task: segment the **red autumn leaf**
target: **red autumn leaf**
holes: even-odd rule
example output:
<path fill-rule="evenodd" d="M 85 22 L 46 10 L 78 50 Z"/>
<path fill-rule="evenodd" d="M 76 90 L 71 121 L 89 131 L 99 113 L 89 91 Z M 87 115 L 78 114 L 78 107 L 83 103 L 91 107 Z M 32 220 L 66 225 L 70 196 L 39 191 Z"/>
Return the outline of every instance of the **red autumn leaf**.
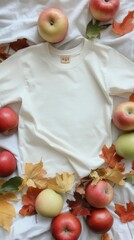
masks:
<path fill-rule="evenodd" d="M 27 39 L 23 38 L 24 39 L 18 39 L 18 40 L 11 43 L 10 42 L 10 47 L 15 51 L 17 51 L 24 48 L 28 47 L 30 45 L 27 43 Z"/>
<path fill-rule="evenodd" d="M 127 203 L 126 202 L 126 207 L 123 205 L 119 204 L 115 204 L 115 212 L 120 218 L 121 222 L 126 223 L 134 220 L 134 202 L 129 201 L 131 202 Z"/>
<path fill-rule="evenodd" d="M 82 195 L 86 194 L 85 193 L 85 185 L 93 180 L 92 179 L 90 176 L 86 176 L 86 177 L 81 178 L 79 182 L 77 184 L 75 188 L 75 191 L 81 194 Z"/>
<path fill-rule="evenodd" d="M 7 59 L 10 55 L 7 50 L 7 47 L 9 47 L 5 44 L 1 44 L 0 47 L 0 62 L 2 62 Z"/>
<path fill-rule="evenodd" d="M 130 32 L 134 29 L 134 11 L 129 11 L 127 15 L 123 20 L 121 23 L 119 23 L 115 20 L 113 20 L 112 29 L 114 32 L 120 35 L 124 35 Z"/>
<path fill-rule="evenodd" d="M 82 195 L 77 192 L 75 192 L 74 195 L 75 200 L 74 201 L 72 200 L 67 199 L 67 201 L 66 201 L 70 210 L 71 213 L 77 216 L 86 216 L 91 215 L 91 210 L 90 206 L 86 200 L 86 199 L 82 197 Z"/>
<path fill-rule="evenodd" d="M 109 149 L 105 144 L 102 149 L 102 154 L 100 154 L 100 157 L 104 159 L 105 161 L 106 164 L 107 162 L 108 167 L 113 168 L 115 168 L 115 165 L 120 171 L 124 171 L 124 163 L 119 164 L 119 163 L 122 159 L 122 157 L 117 154 L 115 149 L 115 145 L 113 143 L 110 147 Z"/>
<path fill-rule="evenodd" d="M 36 214 L 35 206 L 35 202 L 36 198 L 38 195 L 42 190 L 42 189 L 35 188 L 33 187 L 29 187 L 26 193 L 26 195 L 25 193 L 22 197 L 22 201 L 24 205 L 22 207 L 19 212 L 22 216 L 28 216 Z"/>
<path fill-rule="evenodd" d="M 129 98 L 129 102 L 130 101 L 134 102 L 134 93 L 132 93 Z"/>

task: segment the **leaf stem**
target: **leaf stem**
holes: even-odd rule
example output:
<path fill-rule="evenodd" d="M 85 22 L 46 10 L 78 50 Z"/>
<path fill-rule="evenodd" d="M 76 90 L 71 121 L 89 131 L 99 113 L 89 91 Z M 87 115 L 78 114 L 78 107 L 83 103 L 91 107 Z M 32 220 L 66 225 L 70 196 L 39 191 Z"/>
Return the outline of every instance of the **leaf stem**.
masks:
<path fill-rule="evenodd" d="M 127 225 L 130 233 L 131 238 L 133 239 L 133 234 L 132 233 L 129 225 L 127 221 Z"/>

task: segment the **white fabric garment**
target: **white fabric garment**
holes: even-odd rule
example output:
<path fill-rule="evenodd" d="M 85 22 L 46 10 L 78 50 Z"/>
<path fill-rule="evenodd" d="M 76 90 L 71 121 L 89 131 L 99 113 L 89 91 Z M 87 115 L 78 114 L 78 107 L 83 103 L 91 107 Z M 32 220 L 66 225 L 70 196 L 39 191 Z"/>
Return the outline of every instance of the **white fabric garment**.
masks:
<path fill-rule="evenodd" d="M 88 10 L 88 0 L 27 0 L 5 0 L 0 2 L 0 43 L 8 43 L 16 40 L 19 38 L 26 38 L 34 43 L 40 43 L 45 41 L 40 38 L 37 29 L 37 20 L 40 13 L 44 8 L 51 7 L 57 7 L 64 11 L 69 20 L 69 29 L 66 37 L 63 41 L 56 45 L 56 48 L 65 49 L 70 49 L 76 46 L 85 35 L 87 23 L 91 20 L 91 16 Z M 21 207 L 21 201 L 14 204 L 15 205 L 17 214 L 14 220 L 13 224 L 9 233 L 0 228 L 0 239 L 3 240 L 51 240 L 53 239 L 51 235 L 50 228 L 51 219 L 43 218 L 39 216 L 22 217 L 17 213 Z M 111 230 L 109 232 L 112 240 L 130 240 L 134 239 L 134 225 L 132 221 L 126 224 L 122 223 L 119 218 L 114 212 L 115 208 L 114 204 L 117 203 L 125 204 L 130 201 L 134 201 L 134 195 L 133 186 L 127 182 L 124 187 L 115 186 L 114 188 L 115 192 L 113 201 L 108 208 L 114 217 L 114 223 Z M 96 42 L 111 46 L 132 61 L 134 61 L 134 31 L 131 32 L 123 36 L 120 36 L 112 32 L 110 25 L 109 27 L 101 32 L 101 38 L 93 40 Z M 10 150 L 15 154 L 18 162 L 18 170 L 20 174 L 22 171 L 22 166 L 20 163 L 20 158 L 18 148 L 18 139 L 16 134 L 9 137 L 0 136 L 0 146 Z M 120 6 L 115 18 L 117 21 L 121 22 L 128 12 L 134 10 L 134 0 L 120 0 Z M 78 240 L 100 240 L 102 235 L 94 234 L 88 229 L 84 219 L 80 218 L 82 226 L 82 232 Z M 20 74 L 17 67 L 18 63 L 17 60 L 14 64 L 13 56 L 12 61 L 8 60 L 11 63 L 9 68 L 4 67 L 6 76 L 14 70 L 9 69 L 16 64 L 14 80 L 16 85 L 15 76 L 19 78 Z M 108 104 L 108 108 L 112 109 L 112 105 L 126 100 L 126 99 L 113 96 L 113 103 L 111 103 L 111 108 L 107 101 L 107 96 L 105 104 Z M 108 127 L 109 131 L 112 128 L 113 141 L 117 137 L 119 133 L 113 125 Z M 122 75 L 127 71 L 127 62 L 123 68 L 119 62 L 118 73 Z M 7 85 L 5 81 L 5 84 L 4 94 L 6 94 L 7 102 L 10 102 L 9 95 L 7 89 L 9 88 L 7 79 Z M 127 172 L 131 169 L 131 162 L 125 160 Z M 118 88 L 115 89 L 111 87 L 113 94 L 121 94 L 122 91 L 118 92 Z M 19 111 L 18 103 L 11 106 L 16 110 Z M 119 84 L 120 91 L 123 86 L 128 89 L 128 83 L 126 82 L 126 86 Z M 93 110 L 94 103 L 91 104 L 86 101 L 86 108 L 92 105 Z M 63 211 L 67 211 L 68 209 L 65 200 Z M 112 64 L 116 65 L 115 56 L 113 61 L 110 60 L 110 66 Z M 110 111 L 106 118 L 110 125 Z M 32 154 L 31 151 L 28 155 L 28 161 L 32 160 L 30 156 Z M 117 79 L 116 75 L 110 71 L 114 76 L 112 82 Z M 71 194 L 67 194 L 66 198 L 72 198 Z M 108 142 L 111 143 L 111 137 L 109 134 Z M 45 155 L 43 159 L 45 161 L 47 159 L 48 155 Z M 76 72 L 76 76 L 78 75 L 79 71 L 77 67 Z M 34 101 L 39 100 L 40 96 L 38 96 Z M 94 66 L 97 71 L 101 66 L 100 67 Z M 53 102 L 57 96 L 53 96 Z M 2 100 L 1 104 L 4 104 L 5 100 Z M 0 86 L 0 97 L 1 95 L 1 84 Z M 19 53 L 17 58 L 19 58 L 21 54 Z M 24 68 L 29 69 L 29 65 Z M 121 81 L 121 77 L 116 81 Z M 96 130 L 100 128 L 96 125 Z M 111 79 L 108 73 L 109 80 L 111 81 Z M 4 72 L 1 66 L 2 74 Z M 13 84 L 10 88 L 15 87 Z M 95 59 L 95 66 L 97 59 Z M 31 76 L 32 72 L 28 74 Z M 43 114 L 41 110 L 40 115 Z M 90 62 L 92 63 L 92 57 Z M 94 107 L 94 113 L 96 110 Z M 48 171 L 50 175 L 50 169 Z M 106 96 L 110 93 L 108 92 Z"/>
<path fill-rule="evenodd" d="M 123 96 L 127 96 L 133 91 L 134 87 L 133 81 L 134 77 L 134 64 L 129 60 L 121 55 L 112 48 L 83 39 L 77 47 L 69 50 L 59 50 L 47 43 L 41 43 L 18 52 L 0 64 L 0 105 L 3 106 L 10 103 L 17 102 L 21 103 L 19 114 L 19 127 L 18 134 L 19 140 L 20 158 L 17 165 L 20 176 L 26 161 L 37 162 L 42 159 L 49 176 L 55 175 L 56 172 L 71 171 L 76 172 L 80 177 L 85 176 L 89 173 L 91 169 L 99 167 L 103 162 L 99 155 L 103 144 L 112 144 L 111 123 L 111 118 L 113 107 L 113 95 Z M 35 220 L 34 216 L 22 218 L 17 215 L 10 233 L 1 232 L 2 239 L 9 240 L 22 240 L 25 235 L 27 240 L 44 239 L 48 240 L 52 239 L 51 232 L 48 231 L 50 227 L 51 219 L 41 217 L 38 215 Z M 89 234 L 93 240 L 97 240 L 98 237 L 87 229 L 84 219 L 80 218 L 82 224 L 83 232 L 79 239 L 89 239 Z M 21 207 L 21 201 L 15 206 L 18 211 Z M 65 201 L 63 212 L 68 209 Z M 65 57 L 70 63 L 64 63 Z M 66 198 L 70 198 L 69 194 Z"/>
<path fill-rule="evenodd" d="M 30 161 L 34 163 L 38 162 L 42 160 L 49 176 L 55 175 L 58 172 L 68 171 L 75 172 L 81 177 L 88 175 L 91 169 L 95 169 L 101 165 L 104 161 L 99 156 L 101 149 L 104 144 L 111 144 L 111 122 L 113 107 L 113 101 L 112 96 L 116 95 L 120 96 L 123 93 L 129 92 L 130 95 L 134 88 L 133 78 L 134 80 L 134 64 L 130 61 L 111 48 L 82 39 L 84 40 L 75 48 L 68 50 L 59 50 L 46 43 L 42 43 L 22 50 L 15 54 L 0 65 L 0 102 L 1 107 L 14 102 L 21 101 L 21 105 L 19 113 L 19 127 L 18 132 L 19 136 L 20 162 L 18 162 L 18 169 L 24 166 L 25 162 Z M 63 60 L 67 57 L 69 58 L 68 64 Z"/>
<path fill-rule="evenodd" d="M 72 48 L 72 39 L 75 39 L 75 44 L 77 44 L 77 37 L 85 36 L 87 23 L 91 20 L 92 16 L 88 10 L 89 0 L 42 0 L 15 0 L 13 1 L 9 0 L 0 1 L 0 43 L 7 43 L 24 37 L 35 43 L 38 43 L 44 41 L 39 35 L 37 29 L 37 22 L 39 15 L 44 8 L 52 7 L 59 8 L 67 15 L 69 23 L 68 33 L 65 39 L 58 44 L 56 44 L 56 47 L 61 48 Z M 111 26 L 101 32 L 101 38 L 94 40 L 99 42 L 113 47 L 121 53 L 129 58 L 134 62 L 134 44 L 133 46 L 134 38 L 134 31 L 127 34 L 123 36 L 120 36 L 114 33 Z M 120 0 L 120 6 L 116 14 L 115 18 L 118 22 L 122 22 L 124 18 L 129 12 L 134 10 L 134 0 Z"/>

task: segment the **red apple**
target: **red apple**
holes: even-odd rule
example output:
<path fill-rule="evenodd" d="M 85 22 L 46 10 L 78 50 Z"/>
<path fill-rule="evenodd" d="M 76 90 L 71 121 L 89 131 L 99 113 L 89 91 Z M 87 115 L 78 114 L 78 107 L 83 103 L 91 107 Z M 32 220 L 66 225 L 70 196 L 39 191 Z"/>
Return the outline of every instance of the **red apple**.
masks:
<path fill-rule="evenodd" d="M 61 41 L 66 37 L 68 29 L 68 19 L 66 15 L 60 9 L 54 8 L 46 8 L 48 9 L 44 9 L 39 16 L 38 21 L 38 31 L 41 37 L 46 41 L 52 43 L 57 43 Z"/>
<path fill-rule="evenodd" d="M 51 225 L 51 231 L 54 238 L 54 239 L 59 240 L 77 240 L 79 237 L 82 229 L 81 224 L 78 218 L 74 215 L 70 213 L 62 213 L 60 214 L 54 218 L 53 219 Z"/>
<path fill-rule="evenodd" d="M 134 102 L 128 101 L 126 102 L 124 102 L 117 105 L 114 110 L 113 113 L 112 119 L 114 124 L 115 124 L 115 126 L 121 130 L 125 131 L 134 130 Z"/>
<path fill-rule="evenodd" d="M 4 107 L 0 109 L 0 132 L 4 135 L 8 136 L 16 132 L 18 127 L 18 116 L 16 112 L 12 109 L 8 107 Z"/>
<path fill-rule="evenodd" d="M 14 171 L 15 173 L 17 162 L 15 157 L 10 151 L 6 150 L 2 150 L 4 151 L 0 152 L 0 177 L 6 177 L 10 176 Z"/>
<path fill-rule="evenodd" d="M 107 206 L 113 200 L 114 194 L 114 190 L 110 183 L 104 180 L 100 180 L 95 186 L 92 182 L 87 185 L 85 191 L 85 196 L 88 203 L 92 206 L 98 208 L 103 208 Z"/>
<path fill-rule="evenodd" d="M 113 224 L 113 217 L 110 213 L 106 208 L 101 208 L 103 209 L 94 209 L 91 214 L 91 216 L 88 216 L 86 220 L 88 227 L 94 232 L 98 234 L 103 234 L 110 230 Z"/>
<path fill-rule="evenodd" d="M 103 21 L 109 21 L 113 19 L 118 9 L 120 4 L 120 0 L 90 0 L 89 3 L 89 10 L 92 15 L 96 20 Z"/>

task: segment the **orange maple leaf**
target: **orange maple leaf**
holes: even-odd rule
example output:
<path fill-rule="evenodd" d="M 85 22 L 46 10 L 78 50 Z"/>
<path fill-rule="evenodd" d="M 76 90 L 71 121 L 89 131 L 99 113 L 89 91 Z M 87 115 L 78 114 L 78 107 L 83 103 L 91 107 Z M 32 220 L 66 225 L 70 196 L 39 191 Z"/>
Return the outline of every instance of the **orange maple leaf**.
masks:
<path fill-rule="evenodd" d="M 130 32 L 134 29 L 134 21 L 133 23 L 134 19 L 134 11 L 129 11 L 127 15 L 123 20 L 121 23 L 119 23 L 115 20 L 113 20 L 112 26 L 112 30 L 116 33 L 120 35 L 124 35 Z"/>
<path fill-rule="evenodd" d="M 35 203 L 36 198 L 38 195 L 42 190 L 38 188 L 30 187 L 27 190 L 26 195 L 25 193 L 22 197 L 22 201 L 24 205 L 22 207 L 19 212 L 22 216 L 28 216 L 36 214 Z"/>
<path fill-rule="evenodd" d="M 101 240 L 112 240 L 108 233 L 103 233 L 105 234 L 102 234 Z"/>
<path fill-rule="evenodd" d="M 131 202 L 127 203 L 126 202 L 126 207 L 123 205 L 119 204 L 115 204 L 115 212 L 120 218 L 121 222 L 126 223 L 134 220 L 134 202 L 129 201 Z"/>
<path fill-rule="evenodd" d="M 134 102 L 134 93 L 132 93 L 129 98 L 129 102 L 130 101 Z"/>
<path fill-rule="evenodd" d="M 106 164 L 109 166 L 107 167 L 114 168 L 116 167 L 118 170 L 123 171 L 124 171 L 124 166 L 125 164 L 123 163 L 119 164 L 119 163 L 122 159 L 122 157 L 117 154 L 115 149 L 115 145 L 113 144 L 108 148 L 105 144 L 102 149 L 102 154 L 100 154 L 100 157 L 104 159 Z"/>

